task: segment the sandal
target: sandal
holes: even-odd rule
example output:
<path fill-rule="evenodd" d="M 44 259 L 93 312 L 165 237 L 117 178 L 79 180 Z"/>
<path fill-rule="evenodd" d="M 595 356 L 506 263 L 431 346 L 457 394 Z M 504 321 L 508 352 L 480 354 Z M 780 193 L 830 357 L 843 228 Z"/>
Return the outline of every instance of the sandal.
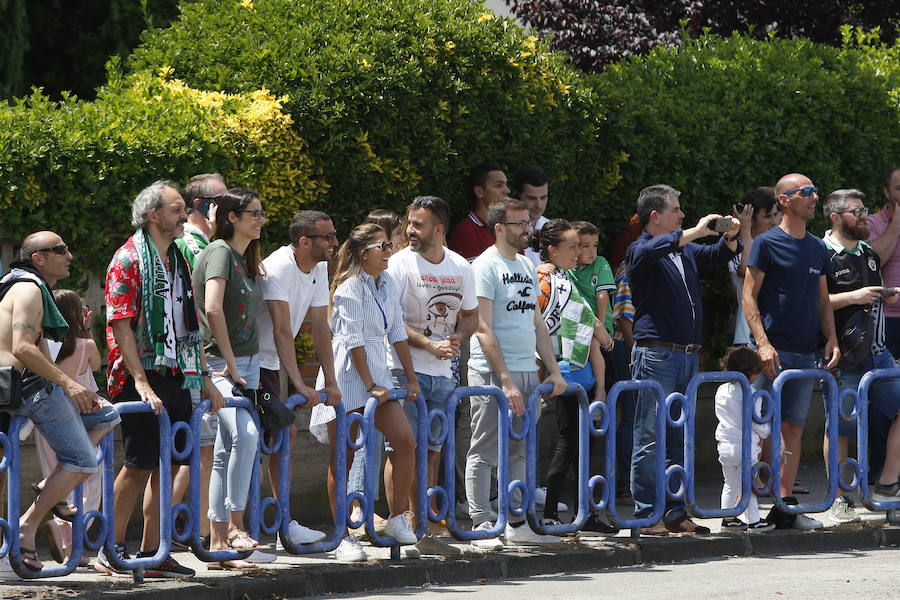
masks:
<path fill-rule="evenodd" d="M 250 570 L 258 568 L 257 565 L 241 560 L 236 560 L 232 561 L 223 561 L 215 563 L 210 563 L 207 565 L 207 569 L 213 571 L 221 570 L 224 571 L 235 571 Z"/>
<path fill-rule="evenodd" d="M 64 499 L 56 503 L 51 509 L 54 516 L 60 519 L 71 523 L 74 522 L 78 515 L 77 508 Z M 31 487 L 37 497 L 41 495 L 42 489 L 37 482 L 32 482 Z M 62 510 L 67 510 L 70 512 L 64 513 Z"/>
<path fill-rule="evenodd" d="M 28 549 L 24 547 L 20 547 L 20 557 L 23 565 L 29 570 L 34 572 L 38 572 L 42 571 L 43 567 L 42 563 L 40 562 L 34 549 Z"/>
<path fill-rule="evenodd" d="M 235 529 L 230 532 L 227 538 L 227 544 L 230 549 L 240 551 L 250 550 L 254 549 L 258 546 L 258 542 L 249 536 L 247 532 L 239 529 Z"/>

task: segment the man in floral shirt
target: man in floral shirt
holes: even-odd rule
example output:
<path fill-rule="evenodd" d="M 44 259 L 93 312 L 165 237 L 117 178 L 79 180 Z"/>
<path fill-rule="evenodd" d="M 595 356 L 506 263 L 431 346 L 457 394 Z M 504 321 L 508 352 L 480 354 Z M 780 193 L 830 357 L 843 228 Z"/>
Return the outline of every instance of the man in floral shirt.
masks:
<path fill-rule="evenodd" d="M 212 410 L 220 409 L 224 401 L 209 379 L 202 352 L 188 264 L 173 242 L 182 235 L 186 219 L 185 204 L 173 182 L 157 181 L 139 193 L 132 206 L 132 224 L 137 230 L 115 254 L 108 270 L 106 283 L 107 341 L 109 348 L 108 391 L 112 402 L 143 401 L 150 405 L 154 414 L 142 413 L 123 415 L 122 434 L 125 451 L 125 463 L 115 481 L 115 559 L 101 550 L 96 569 L 108 574 L 128 574 L 119 561 L 129 558 L 124 544 L 126 528 L 138 498 L 150 477 L 149 497 L 144 502 L 144 535 L 138 557 L 156 556 L 159 546 L 159 433 L 157 415 L 165 408 L 171 421 L 189 421 L 192 413 L 190 389 L 202 390 L 212 403 Z M 160 556 L 160 566 L 144 570 L 147 577 L 188 577 L 196 574 L 170 557 Z M 183 447 L 185 441 L 172 440 L 176 447 Z"/>

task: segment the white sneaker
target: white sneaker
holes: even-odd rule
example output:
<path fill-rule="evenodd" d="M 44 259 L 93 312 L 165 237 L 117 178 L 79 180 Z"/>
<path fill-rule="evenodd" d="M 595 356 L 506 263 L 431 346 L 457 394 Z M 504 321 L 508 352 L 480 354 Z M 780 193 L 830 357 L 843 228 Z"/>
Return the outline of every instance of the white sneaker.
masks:
<path fill-rule="evenodd" d="M 472 546 L 485 550 L 498 550 L 503 548 L 503 544 L 499 537 L 495 537 L 491 538 L 473 540 L 470 542 Z M 473 531 L 485 530 L 489 530 L 494 527 L 494 523 L 490 521 L 485 521 L 478 525 Z"/>
<path fill-rule="evenodd" d="M 412 527 L 411 523 L 412 513 L 408 511 L 401 514 L 389 517 L 385 530 L 385 534 L 390 537 L 394 537 L 400 544 L 415 544 L 418 540 Z"/>
<path fill-rule="evenodd" d="M 292 520 L 289 524 L 288 529 L 289 539 L 295 544 L 308 544 L 323 541 L 326 537 L 326 533 L 306 527 L 300 524 L 296 520 Z"/>
<path fill-rule="evenodd" d="M 504 536 L 507 544 L 534 545 L 544 545 L 557 543 L 561 541 L 561 538 L 557 536 L 538 534 L 532 530 L 526 522 L 517 527 L 513 527 L 509 524 L 506 525 Z"/>
<path fill-rule="evenodd" d="M 273 562 L 277 559 L 277 555 L 270 553 L 263 552 L 257 549 L 252 552 L 248 558 L 244 559 L 248 562 L 258 564 L 265 564 Z"/>
<path fill-rule="evenodd" d="M 360 543 L 355 536 L 345 536 L 335 551 L 335 556 L 336 560 L 348 562 L 361 562 L 367 560 L 367 556 Z"/>
<path fill-rule="evenodd" d="M 809 517 L 804 514 L 797 514 L 793 527 L 794 529 L 805 530 L 807 531 L 819 529 L 823 527 L 823 523 L 816 519 Z"/>
<path fill-rule="evenodd" d="M 836 523 L 847 523 L 860 522 L 861 518 L 855 510 L 853 502 L 847 498 L 841 495 L 835 502 L 829 511 L 829 518 Z"/>
<path fill-rule="evenodd" d="M 546 487 L 535 488 L 534 500 L 534 504 L 536 508 L 545 506 L 546 501 L 546 496 L 547 492 Z M 561 502 L 557 502 L 557 512 L 563 512 L 568 510 L 568 506 Z"/>

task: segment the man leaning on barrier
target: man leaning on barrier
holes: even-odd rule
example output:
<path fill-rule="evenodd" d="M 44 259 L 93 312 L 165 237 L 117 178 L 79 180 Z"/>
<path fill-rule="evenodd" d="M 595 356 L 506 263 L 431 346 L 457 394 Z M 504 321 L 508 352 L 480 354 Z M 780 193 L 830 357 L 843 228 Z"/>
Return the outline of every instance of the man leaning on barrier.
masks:
<path fill-rule="evenodd" d="M 91 391 L 64 374 L 50 358 L 46 338 L 61 341 L 68 330 L 68 325 L 56 306 L 50 289 L 60 280 L 69 276 L 72 255 L 60 236 L 50 231 L 41 231 L 30 235 L 23 241 L 20 252 L 21 261 L 11 264 L 12 270 L 0 282 L 0 368 L 9 369 L 12 377 L 21 376 L 21 405 L 12 414 L 30 418 L 56 453 L 60 465 L 42 482 L 31 485 L 37 494 L 33 504 L 21 515 L 19 523 L 19 548 L 23 564 L 30 570 L 39 571 L 43 567 L 35 552 L 35 534 L 49 510 L 66 521 L 80 517 L 64 498 L 77 486 L 98 470 L 96 444 L 121 420 L 114 408 Z"/>
<path fill-rule="evenodd" d="M 883 286 L 878 253 L 865 241 L 869 234 L 866 218 L 868 212 L 863 203 L 864 195 L 860 190 L 842 189 L 833 192 L 825 199 L 823 211 L 831 226 L 823 238 L 831 259 L 832 271 L 827 277 L 829 296 L 842 353 L 837 378 L 840 388 L 857 389 L 864 374 L 872 369 L 890 368 L 894 367 L 894 358 L 885 345 L 883 302 L 894 303 L 898 300 L 897 288 Z M 900 412 L 900 379 L 892 377 L 877 380 L 871 385 L 868 398 L 873 406 L 891 421 L 883 467 L 871 498 L 879 502 L 900 502 L 900 419 L 895 418 Z M 838 419 L 838 456 L 840 461 L 847 459 L 849 438 L 856 436 L 857 422 Z M 850 498 L 843 496 L 837 499 L 829 514 L 835 522 L 859 521 Z M 828 437 L 824 442 L 824 455 L 828 456 Z"/>
<path fill-rule="evenodd" d="M 148 496 L 144 500 L 144 528 L 139 557 L 153 556 L 159 548 L 160 494 L 159 461 L 171 458 L 159 456 L 159 430 L 157 416 L 165 406 L 170 421 L 190 422 L 192 414 L 190 390 L 197 389 L 211 401 L 211 412 L 220 409 L 225 401 L 212 383 L 203 355 L 188 264 L 173 242 L 181 236 L 186 219 L 185 204 L 174 183 L 160 180 L 153 183 L 138 194 L 132 205 L 132 224 L 137 230 L 115 254 L 110 264 L 106 278 L 107 342 L 109 347 L 108 390 L 113 402 L 140 401 L 148 403 L 154 413 L 135 413 L 124 415 L 121 428 L 126 460 L 115 481 L 115 551 L 120 559 L 128 559 L 125 543 L 126 530 L 136 502 L 149 478 Z M 180 565 L 170 556 L 159 567 L 145 570 L 145 577 L 193 577 L 194 571 Z M 112 565 L 101 549 L 97 569 L 106 574 L 129 574 Z"/>
<path fill-rule="evenodd" d="M 702 301 L 698 269 L 725 266 L 741 248 L 737 240 L 739 222 L 732 218 L 716 245 L 702 245 L 691 243 L 696 239 L 717 234 L 716 219 L 730 219 L 714 214 L 706 215 L 693 228 L 682 230 L 683 213 L 680 206 L 680 192 L 666 185 L 655 185 L 642 189 L 637 200 L 637 210 L 644 232 L 627 250 L 625 259 L 635 308 L 634 329 L 635 344 L 632 353 L 632 378 L 636 380 L 655 380 L 662 386 L 664 397 L 675 391 L 683 392 L 698 369 L 698 353 L 702 322 Z M 655 476 L 656 452 L 666 452 L 666 466 L 683 463 L 683 430 L 668 427 L 665 448 L 658 450 L 656 426 L 657 400 L 652 391 L 643 389 L 638 392 L 634 425 L 634 443 L 631 474 L 632 492 L 635 503 L 635 518 L 647 518 L 653 513 L 658 483 Z M 643 535 L 666 536 L 670 533 L 705 534 L 710 530 L 691 521 L 686 514 L 684 500 L 667 500 L 662 522 L 640 528 Z"/>

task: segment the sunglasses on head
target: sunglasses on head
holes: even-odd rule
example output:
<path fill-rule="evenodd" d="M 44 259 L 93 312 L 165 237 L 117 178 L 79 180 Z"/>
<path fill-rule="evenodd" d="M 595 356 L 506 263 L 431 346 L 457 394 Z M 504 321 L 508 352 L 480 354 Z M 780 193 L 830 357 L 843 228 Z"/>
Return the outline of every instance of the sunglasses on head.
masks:
<path fill-rule="evenodd" d="M 68 254 L 69 250 L 66 244 L 60 244 L 55 246 L 35 250 L 35 252 L 49 252 L 60 255 Z"/>
<path fill-rule="evenodd" d="M 809 197 L 813 194 L 818 192 L 817 187 L 813 186 L 809 186 L 807 187 L 797 188 L 789 190 L 783 193 L 788 196 L 792 195 L 799 192 L 803 197 Z"/>

